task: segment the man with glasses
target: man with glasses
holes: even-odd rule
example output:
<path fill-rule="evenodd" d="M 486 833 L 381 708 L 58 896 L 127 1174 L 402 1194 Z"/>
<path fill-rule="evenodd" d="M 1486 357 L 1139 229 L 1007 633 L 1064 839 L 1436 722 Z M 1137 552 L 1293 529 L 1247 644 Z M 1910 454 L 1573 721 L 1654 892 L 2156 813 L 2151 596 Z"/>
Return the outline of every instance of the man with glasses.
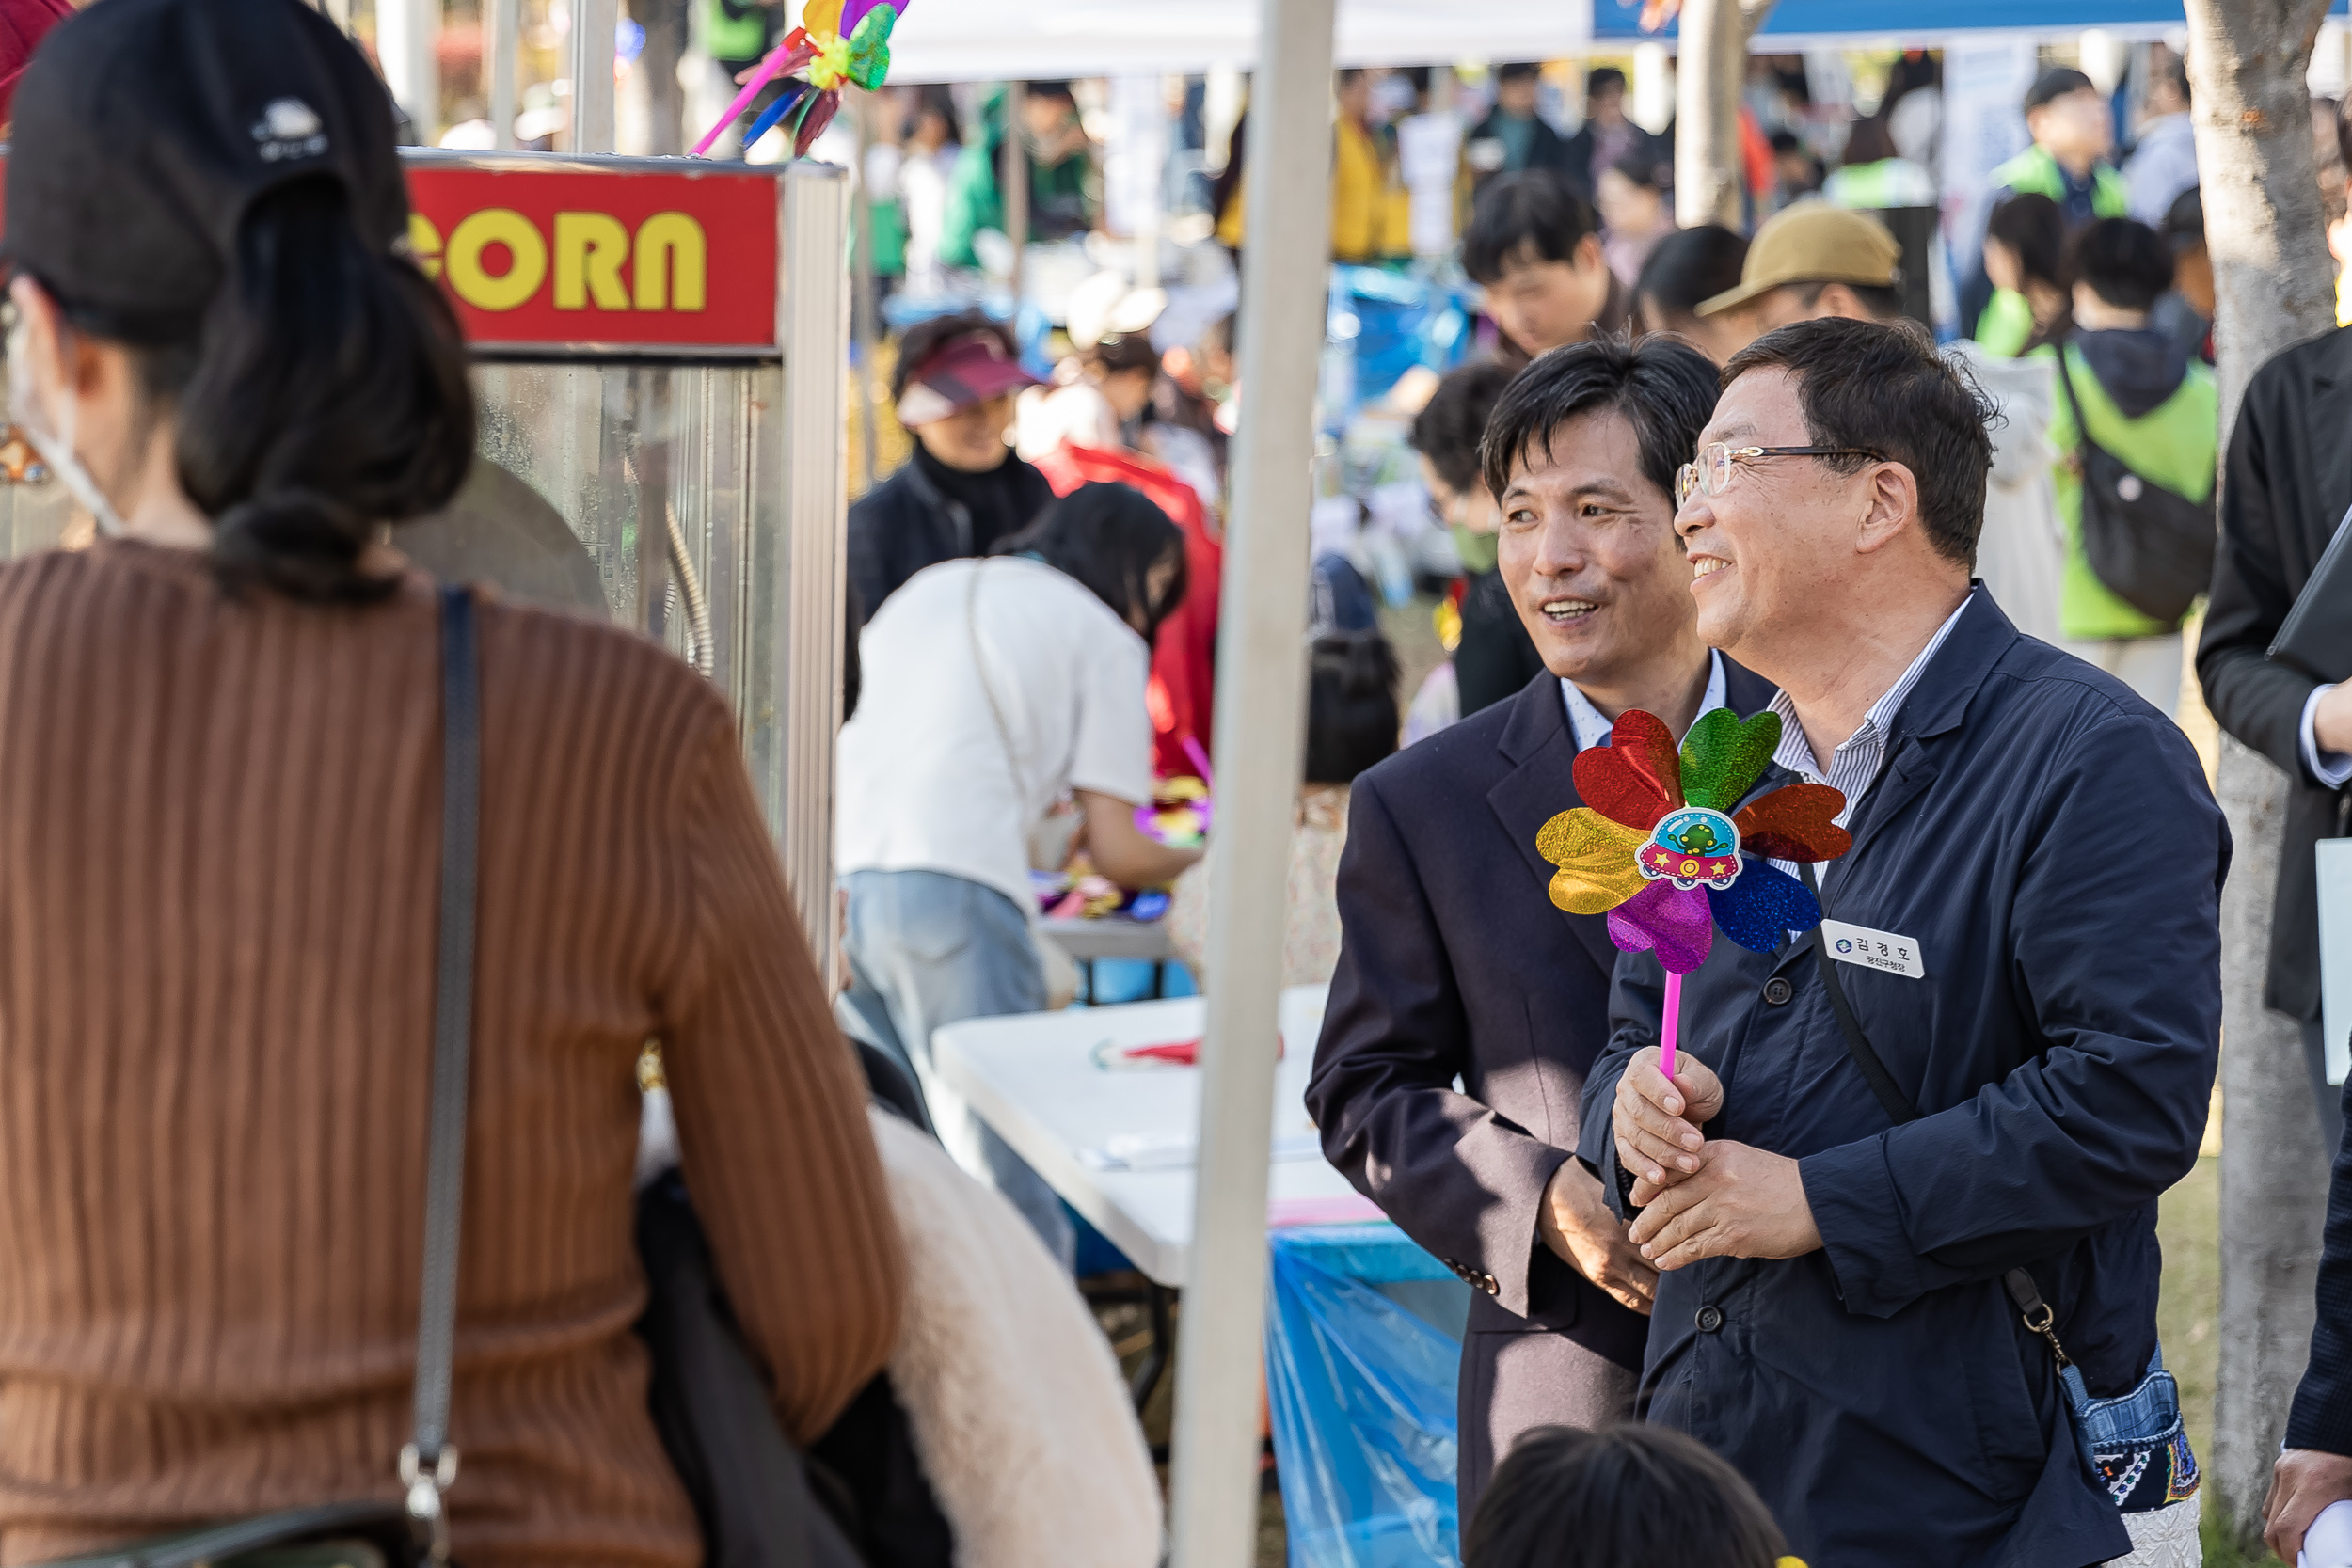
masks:
<path fill-rule="evenodd" d="M 1687 343 L 1657 338 L 1577 344 L 1543 356 L 1504 388 L 1486 424 L 1477 483 L 1500 503 L 1499 574 L 1546 668 L 1513 695 L 1391 758 L 1356 780 L 1337 894 L 1344 938 L 1307 1097 L 1330 1160 L 1406 1232 L 1474 1287 L 1460 1370 L 1459 1510 L 1467 1520 L 1489 1472 L 1522 1431 L 1545 1425 L 1599 1426 L 1627 1415 L 1643 1353 L 1654 1273 L 1633 1251 L 1597 1180 L 1573 1159 L 1581 1081 L 1608 1037 L 1608 996 L 1616 953 L 1601 915 L 1567 915 L 1551 905 L 1536 836 L 1548 818 L 1578 804 L 1571 767 L 1580 750 L 1607 743 L 1613 718 L 1630 706 L 1654 712 L 1679 736 L 1705 708 L 1758 712 L 1771 689 L 1698 641 L 1670 490 L 1715 400 L 1714 367 Z"/>
<path fill-rule="evenodd" d="M 2230 841 L 2195 754 L 2176 726 L 2119 681 L 2016 630 L 1971 574 L 1990 462 L 1984 398 L 1915 330 L 1825 319 L 1770 333 L 1725 366 L 1723 395 L 1677 486 L 1700 637 L 1776 684 L 1777 746 L 1756 791 L 1810 779 L 1842 790 L 1850 850 L 1820 867 L 1748 860 L 1741 873 L 1817 885 L 1829 921 L 1761 955 L 1722 940 L 1682 987 L 1677 1077 L 1659 1071 L 1662 972 L 1646 953 L 1619 964 L 1611 1050 L 1585 1081 L 1580 1149 L 1661 1272 L 1639 1410 L 1704 1440 L 1741 1468 L 1807 1561 L 1943 1567 L 2195 1560 L 2197 1471 L 2185 1443 L 2140 1433 L 2084 1456 L 2059 1374 L 2061 1346 L 2092 1400 L 2133 1394 L 2156 1362 L 2156 1197 L 2192 1166 L 2206 1117 L 2220 1022 L 2217 903 Z"/>

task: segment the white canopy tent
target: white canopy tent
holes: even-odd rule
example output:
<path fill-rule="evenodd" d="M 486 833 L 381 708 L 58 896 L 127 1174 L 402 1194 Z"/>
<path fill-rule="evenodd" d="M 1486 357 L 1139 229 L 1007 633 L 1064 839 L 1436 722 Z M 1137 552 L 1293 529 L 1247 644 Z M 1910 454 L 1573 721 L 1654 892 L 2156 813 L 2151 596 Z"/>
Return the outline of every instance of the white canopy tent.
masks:
<path fill-rule="evenodd" d="M 1204 71 L 1216 67 L 1252 68 L 1258 59 L 1261 6 L 1253 0 L 912 0 L 891 40 L 894 84 Z M 1586 53 L 1593 31 L 1593 0 L 1470 0 L 1445 7 L 1423 0 L 1336 0 L 1335 63 L 1342 67 L 1434 64 L 1464 59 L 1546 59 Z"/>

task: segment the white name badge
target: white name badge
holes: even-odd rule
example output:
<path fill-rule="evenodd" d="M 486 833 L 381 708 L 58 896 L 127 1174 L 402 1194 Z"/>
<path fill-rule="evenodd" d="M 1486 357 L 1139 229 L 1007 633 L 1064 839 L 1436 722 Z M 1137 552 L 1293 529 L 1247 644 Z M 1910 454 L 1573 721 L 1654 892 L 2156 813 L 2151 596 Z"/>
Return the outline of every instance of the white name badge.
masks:
<path fill-rule="evenodd" d="M 1918 945 L 1912 938 L 1824 918 L 1820 925 L 1822 943 L 1831 956 L 1839 961 L 1915 979 L 1926 975 Z"/>

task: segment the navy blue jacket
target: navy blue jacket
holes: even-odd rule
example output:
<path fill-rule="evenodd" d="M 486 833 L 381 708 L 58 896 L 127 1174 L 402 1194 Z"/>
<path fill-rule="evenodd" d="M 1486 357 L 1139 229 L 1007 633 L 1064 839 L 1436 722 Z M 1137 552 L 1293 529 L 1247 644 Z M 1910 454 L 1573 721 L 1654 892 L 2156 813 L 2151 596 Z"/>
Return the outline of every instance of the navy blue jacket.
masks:
<path fill-rule="evenodd" d="M 1886 764 L 1851 822 L 1853 849 L 1824 868 L 1823 902 L 1834 918 L 1915 939 L 1928 973 L 1918 979 L 1840 966 L 1861 1029 L 1924 1117 L 1896 1127 L 1851 1060 L 1808 946 L 1756 955 L 1721 939 L 1683 990 L 1682 1039 L 1723 1078 L 1726 1107 L 1708 1133 L 1796 1158 L 1824 1249 L 1789 1260 L 1708 1259 L 1661 1277 L 1638 1407 L 1648 1418 L 1691 1432 L 1728 1457 L 1756 1486 L 1812 1568 L 2084 1568 L 2127 1553 L 2128 1533 L 2073 1447 L 2049 1349 L 2023 1327 L 1998 1276 L 2028 1265 L 2095 1397 L 2128 1391 L 2155 1348 L 2157 1197 L 2191 1167 L 2207 1117 L 2220 1023 L 2218 900 L 2230 839 L 2193 750 L 2174 724 L 2114 679 L 2017 631 L 1980 586 L 1891 724 Z M 1647 955 L 1618 964 L 1610 1053 L 1587 1077 L 1579 1154 L 1620 1193 L 1609 1109 L 1629 1055 L 1656 1039 L 1662 974 Z M 1789 782 L 1776 768 L 1756 790 Z"/>
<path fill-rule="evenodd" d="M 1571 770 L 1578 747 L 1557 678 L 1545 673 L 1500 703 L 1389 758 L 1355 781 L 1336 894 L 1344 934 L 1306 1099 L 1328 1158 L 1409 1236 L 1474 1286 L 1461 1371 L 1461 1490 L 1466 1518 L 1495 1456 L 1493 1410 L 1542 1411 L 1544 1421 L 1585 1425 L 1622 1418 L 1624 1408 L 1583 1409 L 1591 1379 L 1560 1341 L 1629 1370 L 1641 1366 L 1648 1324 L 1542 1246 L 1536 1236 L 1541 1196 L 1560 1164 L 1574 1156 L 1582 1077 L 1609 1041 L 1609 992 L 1616 957 L 1602 916 L 1568 915 L 1549 902 L 1549 866 L 1535 849 L 1543 822 L 1579 803 Z M 1770 684 L 1726 660 L 1725 700 L 1743 716 L 1770 702 Z M 1496 1389 L 1497 1364 L 1508 1354 L 1511 1388 Z"/>

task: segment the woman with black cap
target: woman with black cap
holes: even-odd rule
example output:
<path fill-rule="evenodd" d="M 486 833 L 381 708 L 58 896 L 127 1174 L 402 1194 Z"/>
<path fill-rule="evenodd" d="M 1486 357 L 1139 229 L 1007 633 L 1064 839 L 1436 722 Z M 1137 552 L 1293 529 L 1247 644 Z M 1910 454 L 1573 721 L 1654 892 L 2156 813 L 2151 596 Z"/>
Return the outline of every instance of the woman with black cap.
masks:
<path fill-rule="evenodd" d="M 298 0 L 105 0 L 59 24 L 18 85 L 7 193 L 11 415 L 99 522 L 96 546 L 0 566 L 0 1559 L 33 1562 L 217 1519 L 359 1497 L 398 1498 L 418 1340 L 443 799 L 439 591 L 378 541 L 382 528 L 446 504 L 468 472 L 475 418 L 452 313 L 400 250 L 408 217 L 386 92 L 354 45 Z M 448 1497 L 456 1556 L 473 1568 L 521 1563 L 686 1566 L 703 1560 L 695 1516 L 647 1415 L 645 1354 L 629 1329 L 646 1297 L 630 1229 L 640 1045 L 662 1039 L 689 1180 L 731 1301 L 790 1432 L 809 1439 L 874 1375 L 895 1341 L 903 1268 L 862 1101 L 716 691 L 657 647 L 625 631 L 475 596 L 482 749 L 473 1054 L 450 1437 L 466 1457 Z"/>

